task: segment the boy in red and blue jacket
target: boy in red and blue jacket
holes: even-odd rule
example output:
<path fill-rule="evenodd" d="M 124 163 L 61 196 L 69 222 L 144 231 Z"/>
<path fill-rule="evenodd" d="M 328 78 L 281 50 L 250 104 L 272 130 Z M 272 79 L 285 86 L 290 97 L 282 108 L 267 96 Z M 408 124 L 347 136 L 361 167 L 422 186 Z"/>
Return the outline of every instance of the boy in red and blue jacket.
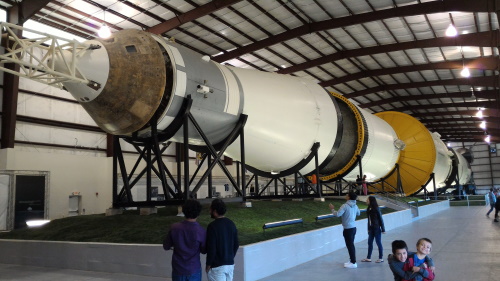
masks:
<path fill-rule="evenodd" d="M 407 246 L 405 242 L 401 240 L 396 240 L 392 242 L 392 252 L 394 253 L 388 256 L 388 261 L 390 268 L 393 273 L 395 281 L 416 280 L 434 280 L 434 272 L 430 268 L 435 266 L 431 258 L 425 255 L 424 262 L 419 266 L 415 266 L 415 257 L 416 253 L 408 252 Z"/>

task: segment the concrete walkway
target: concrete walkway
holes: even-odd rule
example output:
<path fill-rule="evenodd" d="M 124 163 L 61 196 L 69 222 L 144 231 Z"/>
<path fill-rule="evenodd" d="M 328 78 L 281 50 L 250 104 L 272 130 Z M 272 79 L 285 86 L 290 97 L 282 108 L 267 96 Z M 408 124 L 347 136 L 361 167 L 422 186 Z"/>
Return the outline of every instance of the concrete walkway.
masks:
<path fill-rule="evenodd" d="M 427 237 L 433 241 L 433 248 L 431 255 L 436 265 L 436 280 L 443 281 L 460 281 L 464 280 L 487 281 L 495 281 L 500 280 L 500 223 L 493 223 L 493 214 L 490 219 L 484 215 L 488 209 L 484 206 L 453 207 L 436 215 L 418 220 L 406 226 L 395 229 L 382 236 L 384 251 L 384 261 L 390 252 L 390 245 L 393 240 L 401 239 L 406 241 L 411 250 L 415 250 L 415 242 L 422 237 Z M 344 269 L 342 264 L 348 260 L 347 250 L 343 249 L 261 280 L 266 281 L 321 280 L 384 281 L 394 280 L 386 260 L 383 264 L 358 262 L 358 269 Z M 105 273 L 40 267 L 0 264 L 0 280 L 50 280 L 93 281 L 116 280 L 124 281 L 135 280 L 148 281 L 171 280 L 162 278 L 122 274 Z M 366 240 L 356 244 L 357 257 L 358 261 L 366 257 L 367 247 Z M 372 261 L 377 259 L 378 251 L 375 243 Z"/>
<path fill-rule="evenodd" d="M 411 224 L 391 231 L 382 236 L 385 263 L 364 263 L 359 261 L 367 255 L 367 244 L 366 240 L 355 244 L 358 263 L 358 269 L 343 269 L 343 263 L 349 261 L 347 249 L 337 251 L 302 265 L 271 276 L 261 280 L 266 281 L 312 280 L 324 280 L 383 281 L 394 280 L 386 260 L 387 255 L 391 252 L 391 242 L 398 239 L 405 240 L 412 251 L 416 249 L 415 243 L 419 238 L 426 237 L 432 240 L 433 248 L 430 255 L 434 260 L 436 267 L 436 280 L 443 281 L 495 281 L 500 280 L 500 223 L 493 223 L 493 212 L 488 219 L 485 215 L 488 209 L 484 206 L 476 206 L 472 207 L 452 207 L 433 216 L 417 220 Z M 376 260 L 378 256 L 378 250 L 374 242 L 374 252 L 371 260 Z"/>

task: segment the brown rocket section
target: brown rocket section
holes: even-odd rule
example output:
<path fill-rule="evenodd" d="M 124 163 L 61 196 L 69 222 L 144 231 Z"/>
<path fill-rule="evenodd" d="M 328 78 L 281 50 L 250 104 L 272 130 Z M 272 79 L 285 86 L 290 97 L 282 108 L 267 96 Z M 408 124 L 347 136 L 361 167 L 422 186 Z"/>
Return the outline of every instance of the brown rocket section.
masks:
<path fill-rule="evenodd" d="M 151 120 L 161 102 L 165 87 L 166 79 L 166 70 L 162 52 L 157 42 L 147 33 L 137 30 L 125 30 L 114 34 L 108 39 L 99 39 L 108 52 L 110 69 L 108 79 L 101 94 L 95 99 L 82 105 L 100 127 L 107 132 L 114 135 L 128 135 L 140 129 Z"/>

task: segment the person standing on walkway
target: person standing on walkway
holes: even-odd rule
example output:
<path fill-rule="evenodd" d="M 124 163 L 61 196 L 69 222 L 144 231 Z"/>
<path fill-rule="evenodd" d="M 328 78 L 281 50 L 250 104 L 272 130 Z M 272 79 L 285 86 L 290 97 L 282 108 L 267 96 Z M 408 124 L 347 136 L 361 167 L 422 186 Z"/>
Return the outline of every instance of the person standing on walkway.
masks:
<path fill-rule="evenodd" d="M 314 191 L 318 191 L 318 180 L 316 174 L 312 174 L 311 177 L 311 186 Z"/>
<path fill-rule="evenodd" d="M 355 180 L 356 186 L 356 190 L 357 192 L 361 192 L 362 188 L 362 181 L 363 181 L 360 175 L 357 175 L 356 182 Z"/>
<path fill-rule="evenodd" d="M 363 195 L 365 195 L 365 197 L 368 193 L 367 183 L 366 179 L 366 175 L 363 175 L 362 181 L 362 185 Z"/>
<path fill-rule="evenodd" d="M 363 259 L 362 262 L 371 262 L 371 256 L 373 249 L 373 242 L 374 237 L 378 248 L 379 253 L 379 257 L 376 263 L 380 263 L 384 261 L 383 258 L 383 248 L 381 238 L 382 233 L 386 234 L 385 233 L 385 228 L 381 211 L 380 210 L 376 198 L 373 196 L 368 196 L 367 201 L 368 207 L 366 211 L 367 215 L 368 223 L 368 251 L 367 258 Z"/>
<path fill-rule="evenodd" d="M 498 213 L 500 212 L 500 197 L 498 197 L 496 198 L 495 209 L 495 217 L 494 222 L 499 222 L 498 217 L 499 217 Z"/>
<path fill-rule="evenodd" d="M 207 249 L 206 268 L 207 276 L 209 281 L 233 281 L 234 263 L 234 258 L 237 252 L 239 245 L 236 226 L 231 220 L 225 217 L 226 211 L 226 204 L 220 199 L 216 199 L 212 201 L 210 208 L 210 215 L 215 220 L 208 225 L 207 230 Z"/>
<path fill-rule="evenodd" d="M 496 188 L 490 188 L 490 192 L 488 193 L 488 197 L 490 206 L 490 210 L 487 212 L 486 216 L 490 216 L 489 215 L 493 210 L 495 208 L 496 198 L 497 193 L 495 189 Z"/>
<path fill-rule="evenodd" d="M 356 225 L 355 221 L 356 217 L 360 215 L 360 211 L 356 203 L 357 195 L 351 191 L 346 196 L 347 202 L 340 207 L 338 211 L 335 211 L 335 207 L 330 202 L 329 207 L 332 212 L 334 216 L 342 218 L 343 232 L 344 239 L 350 256 L 350 261 L 344 264 L 344 268 L 357 268 L 354 242 L 356 231 Z"/>
<path fill-rule="evenodd" d="M 172 225 L 163 243 L 163 249 L 170 250 L 173 246 L 172 267 L 172 281 L 202 281 L 200 253 L 206 254 L 206 230 L 196 221 L 202 209 L 201 204 L 195 200 L 187 200 L 182 207 L 185 218 L 182 222 L 176 223 Z"/>

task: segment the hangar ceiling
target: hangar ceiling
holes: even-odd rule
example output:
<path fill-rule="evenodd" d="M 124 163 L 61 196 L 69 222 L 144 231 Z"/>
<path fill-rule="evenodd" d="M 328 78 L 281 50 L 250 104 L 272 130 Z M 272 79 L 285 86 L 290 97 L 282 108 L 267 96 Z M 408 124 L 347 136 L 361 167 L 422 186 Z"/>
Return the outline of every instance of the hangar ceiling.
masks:
<path fill-rule="evenodd" d="M 41 1 L 33 0 L 16 1 L 1 0 L 0 4 L 5 9 L 20 8 L 23 22 L 28 19 L 71 33 L 85 39 L 94 39 L 100 26 L 105 23 L 114 31 L 125 29 L 141 29 L 168 37 L 197 52 L 211 56 L 214 61 L 234 66 L 293 75 L 314 80 L 328 90 L 342 94 L 371 113 L 393 110 L 407 113 L 419 119 L 430 130 L 439 133 L 444 141 L 462 142 L 482 142 L 487 134 L 493 142 L 500 142 L 500 129 L 499 32 L 498 18 L 500 3 L 495 0 L 258 0 L 66 0 Z M 451 24 L 457 29 L 457 36 L 444 35 Z M 470 77 L 463 77 L 463 68 L 469 68 Z M 477 117 L 478 109 L 482 109 L 483 119 Z M 480 127 L 484 120 L 486 128 Z"/>

